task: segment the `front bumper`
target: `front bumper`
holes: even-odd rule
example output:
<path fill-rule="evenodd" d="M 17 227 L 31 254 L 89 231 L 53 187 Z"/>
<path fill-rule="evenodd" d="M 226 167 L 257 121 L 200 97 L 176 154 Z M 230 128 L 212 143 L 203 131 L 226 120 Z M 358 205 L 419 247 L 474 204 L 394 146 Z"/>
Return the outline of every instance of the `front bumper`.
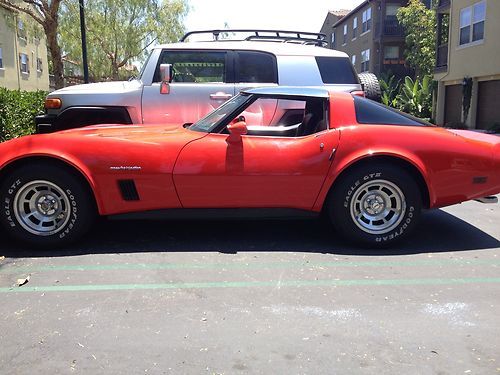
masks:
<path fill-rule="evenodd" d="M 41 134 L 46 133 L 50 133 L 55 131 L 55 124 L 58 116 L 54 115 L 45 114 L 43 115 L 39 115 L 35 117 L 36 131 L 36 133 Z"/>

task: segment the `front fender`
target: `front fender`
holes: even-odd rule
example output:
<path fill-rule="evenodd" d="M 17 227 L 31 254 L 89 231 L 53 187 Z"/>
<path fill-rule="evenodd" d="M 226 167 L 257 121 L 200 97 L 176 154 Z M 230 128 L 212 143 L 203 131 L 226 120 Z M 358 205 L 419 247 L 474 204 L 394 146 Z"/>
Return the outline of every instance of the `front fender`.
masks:
<path fill-rule="evenodd" d="M 102 214 L 103 208 L 102 198 L 98 192 L 95 179 L 90 169 L 86 166 L 84 162 L 74 155 L 66 153 L 56 152 L 54 150 L 44 149 L 37 150 L 33 149 L 22 152 L 23 148 L 18 148 L 17 152 L 10 152 L 1 156 L 0 161 L 0 173 L 11 167 L 24 162 L 28 163 L 33 160 L 50 159 L 63 163 L 77 172 L 86 180 L 92 192 L 96 202 L 99 214 Z"/>

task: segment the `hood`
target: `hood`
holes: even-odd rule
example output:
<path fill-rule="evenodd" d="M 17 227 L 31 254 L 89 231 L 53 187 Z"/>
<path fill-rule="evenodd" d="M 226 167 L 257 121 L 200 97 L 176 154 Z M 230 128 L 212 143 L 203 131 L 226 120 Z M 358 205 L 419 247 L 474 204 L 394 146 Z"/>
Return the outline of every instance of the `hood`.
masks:
<path fill-rule="evenodd" d="M 136 90 L 142 86 L 141 82 L 138 80 L 132 80 L 130 81 L 125 81 L 105 82 L 85 84 L 70 86 L 54 91 L 47 96 L 52 97 L 57 97 L 58 95 L 77 94 L 91 93 L 96 94 L 96 93 L 103 94 L 122 93 L 133 90 Z"/>
<path fill-rule="evenodd" d="M 89 137 L 110 138 L 132 140 L 149 139 L 162 136 L 179 134 L 188 131 L 178 124 L 148 125 L 133 125 L 111 124 L 105 124 L 73 129 L 49 134 L 45 134 L 52 138 L 56 137 L 60 138 Z"/>

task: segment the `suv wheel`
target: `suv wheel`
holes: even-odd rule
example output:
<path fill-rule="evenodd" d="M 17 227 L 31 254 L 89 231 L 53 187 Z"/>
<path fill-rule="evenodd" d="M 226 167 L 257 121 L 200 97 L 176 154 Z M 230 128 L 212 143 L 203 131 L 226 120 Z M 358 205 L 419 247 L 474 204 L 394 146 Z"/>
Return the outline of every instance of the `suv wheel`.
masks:
<path fill-rule="evenodd" d="M 372 100 L 379 102 L 381 101 L 381 90 L 380 86 L 379 81 L 375 74 L 367 72 L 359 73 L 358 76 L 363 87 L 365 93 L 365 97 Z"/>

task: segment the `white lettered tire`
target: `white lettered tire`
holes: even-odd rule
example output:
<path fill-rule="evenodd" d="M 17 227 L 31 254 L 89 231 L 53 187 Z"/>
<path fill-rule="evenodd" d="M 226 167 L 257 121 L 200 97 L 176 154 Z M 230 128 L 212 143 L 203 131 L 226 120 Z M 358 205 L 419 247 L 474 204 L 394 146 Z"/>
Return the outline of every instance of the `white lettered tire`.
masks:
<path fill-rule="evenodd" d="M 422 207 L 422 198 L 418 185 L 409 172 L 402 168 L 389 164 L 379 162 L 360 166 L 347 171 L 335 184 L 328 202 L 328 212 L 333 224 L 341 235 L 349 241 L 372 247 L 385 247 L 393 245 L 403 239 L 411 233 L 418 221 Z"/>
<path fill-rule="evenodd" d="M 0 214 L 0 223 L 10 236 L 26 244 L 47 248 L 61 246 L 72 242 L 79 238 L 89 229 L 95 214 L 94 203 L 81 180 L 68 170 L 52 164 L 38 162 L 30 165 L 25 165 L 12 171 L 1 181 L 0 188 L 1 209 Z"/>

